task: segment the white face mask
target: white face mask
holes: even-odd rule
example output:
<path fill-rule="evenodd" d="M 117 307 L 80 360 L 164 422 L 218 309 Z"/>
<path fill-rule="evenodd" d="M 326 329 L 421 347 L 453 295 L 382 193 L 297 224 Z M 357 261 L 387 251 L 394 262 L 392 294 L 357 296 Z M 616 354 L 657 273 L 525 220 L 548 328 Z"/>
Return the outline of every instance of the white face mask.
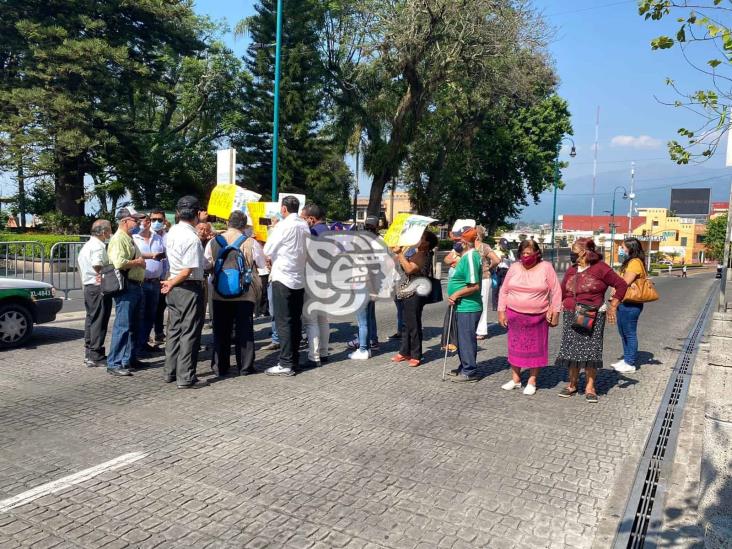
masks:
<path fill-rule="evenodd" d="M 157 232 L 161 231 L 164 227 L 164 223 L 161 221 L 154 221 L 151 223 L 151 227 L 153 231 Z"/>

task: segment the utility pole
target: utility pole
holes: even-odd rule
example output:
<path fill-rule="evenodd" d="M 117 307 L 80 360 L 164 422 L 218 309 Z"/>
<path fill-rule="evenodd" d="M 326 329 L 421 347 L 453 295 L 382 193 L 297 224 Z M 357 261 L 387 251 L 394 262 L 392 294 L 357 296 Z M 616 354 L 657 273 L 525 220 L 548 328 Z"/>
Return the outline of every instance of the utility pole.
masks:
<path fill-rule="evenodd" d="M 278 151 L 279 127 L 280 80 L 281 64 L 282 26 L 282 22 L 283 0 L 277 0 L 276 35 L 275 68 L 274 99 L 273 141 L 272 186 L 272 201 L 277 202 L 278 168 Z"/>
<path fill-rule="evenodd" d="M 596 116 L 595 135 L 594 151 L 593 170 L 592 187 L 591 210 L 591 216 L 594 217 L 595 207 L 596 179 L 597 181 L 597 168 L 599 140 L 599 126 L 600 106 L 597 106 Z"/>

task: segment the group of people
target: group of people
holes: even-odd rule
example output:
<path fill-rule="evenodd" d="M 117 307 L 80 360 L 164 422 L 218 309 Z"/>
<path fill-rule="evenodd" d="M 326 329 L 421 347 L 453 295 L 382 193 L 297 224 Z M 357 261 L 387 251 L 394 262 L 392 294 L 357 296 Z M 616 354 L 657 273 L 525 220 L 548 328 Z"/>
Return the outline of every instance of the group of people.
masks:
<path fill-rule="evenodd" d="M 212 370 L 216 376 L 244 375 L 255 371 L 254 316 L 265 309 L 272 314 L 272 341 L 262 349 L 278 351 L 278 363 L 264 371 L 269 375 L 294 376 L 300 368 L 320 366 L 329 360 L 330 323 L 326 312 L 306 308 L 305 277 L 308 239 L 329 230 L 324 209 L 313 202 L 301 206 L 296 196 L 285 196 L 265 243 L 255 240 L 246 214 L 234 210 L 221 233 L 214 231 L 197 198 L 187 195 L 176 203 L 176 224 L 170 227 L 162 210 L 139 213 L 129 206 L 116 211 L 117 232 L 106 219 L 94 222 L 91 238 L 78 255 L 86 308 L 85 361 L 88 366 L 104 366 L 110 375 L 126 377 L 164 340 L 165 344 L 164 380 L 182 389 L 206 385 L 196 374 L 207 305 L 213 328 Z M 605 323 L 618 323 L 625 357 L 611 366 L 620 372 L 635 371 L 637 358 L 637 325 L 643 304 L 622 302 L 629 284 L 646 275 L 640 242 L 631 237 L 622 245 L 620 274 L 602 261 L 591 239 L 579 239 L 572 247 L 572 265 L 560 282 L 550 262 L 543 261 L 540 247 L 532 239 L 520 243 L 516 261 L 506 243 L 490 248 L 483 227 L 464 227 L 451 233 L 455 245 L 444 261 L 449 267 L 447 290 L 448 307 L 443 345 L 458 352 L 460 366 L 450 372 L 455 383 L 478 381 L 477 343 L 488 336 L 488 306 L 498 311 L 498 323 L 508 330 L 508 356 L 513 378 L 502 386 L 506 391 L 522 387 L 521 370 L 530 370 L 524 394 L 535 394 L 540 369 L 548 365 L 548 330 L 559 325 L 562 316 L 563 337 L 556 363 L 569 369 L 569 383 L 559 395 L 568 398 L 576 393 L 580 369 L 586 369 L 586 400 L 596 403 L 595 376 L 601 366 Z M 417 279 L 433 280 L 437 236 L 427 229 L 416 246 L 391 250 L 401 278 L 394 288 L 398 330 L 391 338 L 400 340 L 400 351 L 390 360 L 416 368 L 423 363 L 422 312 L 429 299 L 412 284 Z M 368 288 L 369 297 L 356 314 L 358 333 L 351 343 L 351 360 L 368 360 L 379 344 L 375 311 L 377 288 Z M 112 293 L 105 292 L 102 278 L 113 275 L 125 282 Z M 112 309 L 116 310 L 109 352 L 105 353 L 105 339 Z M 367 217 L 364 229 L 377 234 L 378 218 Z M 307 346 L 307 361 L 300 365 L 300 346 Z M 614 290 L 609 302 L 604 301 L 608 287 Z M 162 333 L 165 310 L 167 314 L 167 332 Z M 232 343 L 235 366 L 230 365 Z"/>

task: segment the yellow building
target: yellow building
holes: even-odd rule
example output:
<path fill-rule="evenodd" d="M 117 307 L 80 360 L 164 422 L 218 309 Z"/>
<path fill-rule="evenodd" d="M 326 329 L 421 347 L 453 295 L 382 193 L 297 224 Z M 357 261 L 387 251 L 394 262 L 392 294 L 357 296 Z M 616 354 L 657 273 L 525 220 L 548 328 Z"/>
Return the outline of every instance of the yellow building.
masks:
<path fill-rule="evenodd" d="M 645 217 L 645 222 L 633 231 L 633 235 L 644 241 L 644 237 L 651 237 L 658 242 L 652 242 L 651 250 L 659 252 L 668 257 L 672 257 L 674 262 L 680 264 L 684 262 L 688 264 L 703 262 L 706 251 L 704 243 L 704 236 L 706 232 L 706 225 L 694 219 L 675 217 L 669 216 L 669 211 L 665 208 L 638 208 L 638 217 Z"/>
<path fill-rule="evenodd" d="M 383 196 L 381 207 L 381 212 L 389 225 L 392 222 L 395 216 L 400 213 L 414 213 L 409 196 L 408 192 L 396 191 L 393 193 L 390 191 L 386 191 Z M 369 197 L 359 197 L 357 200 L 357 222 L 364 222 L 369 201 Z"/>

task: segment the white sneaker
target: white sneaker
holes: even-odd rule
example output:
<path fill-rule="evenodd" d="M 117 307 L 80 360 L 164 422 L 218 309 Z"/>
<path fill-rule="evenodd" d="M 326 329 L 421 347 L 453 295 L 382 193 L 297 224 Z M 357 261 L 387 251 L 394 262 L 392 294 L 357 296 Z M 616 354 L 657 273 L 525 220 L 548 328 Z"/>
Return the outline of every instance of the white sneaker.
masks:
<path fill-rule="evenodd" d="M 368 360 L 371 356 L 371 355 L 370 351 L 357 349 L 357 350 L 353 352 L 348 355 L 348 358 L 354 360 Z"/>
<path fill-rule="evenodd" d="M 636 367 L 628 364 L 623 361 L 619 364 L 613 364 L 612 366 L 615 371 L 622 373 L 627 373 L 634 372 L 638 369 Z"/>
<path fill-rule="evenodd" d="M 269 368 L 265 370 L 265 375 L 276 376 L 287 376 L 287 377 L 295 375 L 291 368 L 287 368 L 283 367 L 278 364 L 278 365 Z"/>
<path fill-rule="evenodd" d="M 622 359 L 616 362 L 611 364 L 611 367 L 614 368 L 617 366 L 619 366 L 625 363 L 624 360 L 625 359 Z"/>
<path fill-rule="evenodd" d="M 535 394 L 537 389 L 536 390 L 536 386 L 531 384 L 527 384 L 523 390 L 523 394 L 526 395 L 530 396 Z"/>
<path fill-rule="evenodd" d="M 512 380 L 511 380 L 501 386 L 502 390 L 510 391 L 514 389 L 521 388 L 521 383 L 516 383 Z"/>

